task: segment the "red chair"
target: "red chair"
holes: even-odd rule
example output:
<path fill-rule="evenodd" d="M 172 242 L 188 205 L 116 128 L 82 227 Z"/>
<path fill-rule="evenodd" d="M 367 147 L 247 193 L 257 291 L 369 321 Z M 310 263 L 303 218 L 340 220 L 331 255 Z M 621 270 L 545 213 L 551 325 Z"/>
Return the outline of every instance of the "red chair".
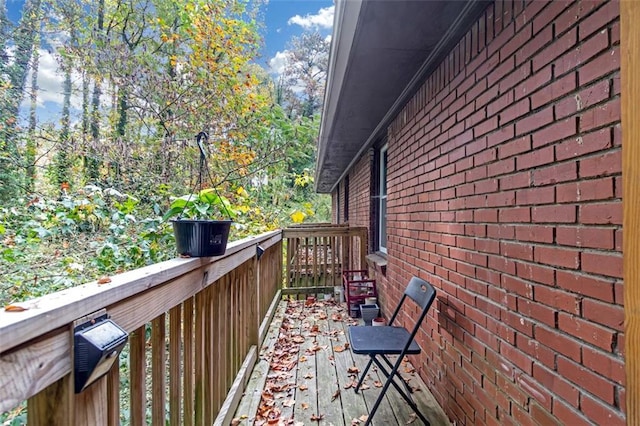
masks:
<path fill-rule="evenodd" d="M 368 277 L 368 270 L 348 270 L 343 272 L 342 276 L 343 280 L 343 290 L 345 295 L 345 299 L 350 312 L 356 312 L 354 316 L 358 316 L 360 312 L 359 307 L 360 304 L 366 304 L 365 299 L 369 297 L 377 297 L 376 280 Z"/>

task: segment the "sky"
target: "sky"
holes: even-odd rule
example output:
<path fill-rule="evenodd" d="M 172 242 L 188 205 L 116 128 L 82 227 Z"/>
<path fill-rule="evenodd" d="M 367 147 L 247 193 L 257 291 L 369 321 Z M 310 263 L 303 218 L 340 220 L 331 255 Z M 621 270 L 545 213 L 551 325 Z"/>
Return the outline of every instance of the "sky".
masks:
<path fill-rule="evenodd" d="M 263 9 L 264 26 L 262 33 L 264 40 L 261 57 L 257 59 L 258 63 L 269 70 L 272 74 L 276 75 L 282 72 L 288 44 L 292 37 L 301 35 L 305 31 L 318 31 L 325 37 L 330 36 L 333 22 L 334 7 L 333 0 L 266 0 Z M 62 103 L 63 95 L 62 91 L 63 75 L 58 68 L 58 61 L 53 52 L 41 48 L 38 82 L 39 87 L 38 110 L 39 116 L 43 118 L 58 110 Z M 7 13 L 10 20 L 17 22 L 20 18 L 24 0 L 6 0 Z M 78 108 L 80 100 L 77 95 L 72 101 L 72 107 Z M 23 111 L 28 110 L 28 100 L 24 100 L 23 105 Z"/>

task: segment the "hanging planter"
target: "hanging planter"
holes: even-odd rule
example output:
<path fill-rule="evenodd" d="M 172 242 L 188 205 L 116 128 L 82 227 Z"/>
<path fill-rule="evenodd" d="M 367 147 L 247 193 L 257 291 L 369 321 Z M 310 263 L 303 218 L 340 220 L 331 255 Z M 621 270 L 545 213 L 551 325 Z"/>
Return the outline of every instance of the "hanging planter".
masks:
<path fill-rule="evenodd" d="M 215 188 L 200 189 L 198 193 L 187 194 L 174 200 L 164 218 L 166 220 L 173 217 L 172 222 L 178 255 L 185 257 L 202 257 L 219 256 L 225 253 L 233 215 L 235 214 L 228 199 L 220 195 Z M 202 142 L 207 139 L 206 133 L 202 132 L 196 137 L 201 152 L 200 161 L 200 171 L 198 185 L 202 188 L 202 176 L 206 166 L 206 156 Z M 209 219 L 213 217 L 220 218 L 225 216 L 230 219 Z"/>

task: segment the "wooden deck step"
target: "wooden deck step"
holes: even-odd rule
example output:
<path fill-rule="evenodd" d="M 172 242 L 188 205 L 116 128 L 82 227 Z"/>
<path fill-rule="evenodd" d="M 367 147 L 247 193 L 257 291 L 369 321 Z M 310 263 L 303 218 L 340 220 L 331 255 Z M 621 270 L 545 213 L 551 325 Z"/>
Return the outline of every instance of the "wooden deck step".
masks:
<path fill-rule="evenodd" d="M 264 415 L 276 416 L 281 420 L 271 424 L 290 425 L 325 425 L 348 426 L 360 424 L 356 421 L 367 416 L 378 395 L 381 378 L 372 366 L 365 383 L 367 388 L 356 394 L 351 386 L 357 382 L 357 373 L 350 372 L 356 368 L 361 372 L 365 367 L 369 357 L 353 354 L 347 345 L 347 326 L 358 322 L 348 317 L 346 305 L 330 301 L 320 301 L 310 304 L 296 300 L 281 302 L 260 352 L 259 360 L 253 371 L 246 390 L 234 417 L 239 425 L 258 425 L 267 424 Z M 372 422 L 375 426 L 412 424 L 417 426 L 422 423 L 396 391 L 390 387 Z M 450 426 L 448 419 L 418 375 L 411 373 L 410 365 L 401 372 L 417 390 L 412 397 L 434 426 Z M 261 401 L 263 392 L 268 398 Z"/>

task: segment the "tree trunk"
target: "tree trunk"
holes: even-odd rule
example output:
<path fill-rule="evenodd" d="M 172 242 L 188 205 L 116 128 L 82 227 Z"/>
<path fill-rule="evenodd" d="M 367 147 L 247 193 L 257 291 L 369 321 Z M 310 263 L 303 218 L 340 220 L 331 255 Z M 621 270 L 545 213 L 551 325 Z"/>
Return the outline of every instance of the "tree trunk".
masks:
<path fill-rule="evenodd" d="M 38 84 L 39 58 L 39 53 L 37 48 L 33 53 L 32 68 L 31 90 L 30 99 L 30 109 L 28 135 L 26 143 L 25 163 L 26 165 L 26 190 L 28 194 L 34 192 L 36 177 L 36 170 L 35 165 L 37 149 L 36 138 L 35 134 L 37 122 L 37 106 Z M 39 44 L 40 37 L 38 35 L 36 44 Z"/>

